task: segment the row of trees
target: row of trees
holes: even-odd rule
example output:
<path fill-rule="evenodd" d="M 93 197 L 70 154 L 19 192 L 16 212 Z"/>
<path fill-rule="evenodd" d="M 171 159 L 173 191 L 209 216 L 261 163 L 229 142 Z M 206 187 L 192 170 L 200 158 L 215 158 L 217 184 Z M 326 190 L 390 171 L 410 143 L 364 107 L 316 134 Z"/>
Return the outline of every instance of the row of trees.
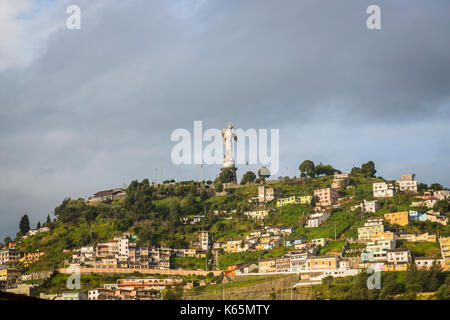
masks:
<path fill-rule="evenodd" d="M 323 176 L 330 176 L 335 173 L 341 173 L 341 171 L 334 168 L 330 165 L 325 165 L 321 163 L 316 166 L 313 161 L 309 160 L 304 160 L 299 167 L 300 173 L 300 177 L 307 177 L 311 178 Z M 360 167 L 356 167 L 352 168 L 351 173 L 353 175 L 362 175 L 366 177 L 374 177 L 376 172 L 375 165 L 373 161 L 369 161 L 365 163 Z"/>
<path fill-rule="evenodd" d="M 299 167 L 300 173 L 300 177 L 307 177 L 311 178 L 323 176 L 328 176 L 332 175 L 336 172 L 341 174 L 341 171 L 334 168 L 330 165 L 325 165 L 321 163 L 317 165 L 315 165 L 313 161 L 309 160 L 306 160 L 301 163 Z"/>
<path fill-rule="evenodd" d="M 25 215 L 21 217 L 19 224 L 19 230 L 20 234 L 25 235 L 31 229 L 30 225 L 30 221 L 28 216 L 26 213 Z M 41 224 L 39 220 L 35 228 L 37 229 L 41 228 Z M 50 216 L 51 215 L 48 215 L 46 224 L 47 224 L 51 223 Z"/>

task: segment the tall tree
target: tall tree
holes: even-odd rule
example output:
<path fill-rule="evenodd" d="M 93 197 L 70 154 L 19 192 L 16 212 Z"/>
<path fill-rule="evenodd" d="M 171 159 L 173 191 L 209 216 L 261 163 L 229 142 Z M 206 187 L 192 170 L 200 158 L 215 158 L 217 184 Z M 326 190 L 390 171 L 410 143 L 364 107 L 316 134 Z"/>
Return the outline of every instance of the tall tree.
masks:
<path fill-rule="evenodd" d="M 300 175 L 302 177 L 309 177 L 311 178 L 315 176 L 314 168 L 315 168 L 314 162 L 310 160 L 305 160 L 299 165 Z"/>
<path fill-rule="evenodd" d="M 430 187 L 432 190 L 437 191 L 443 190 L 443 186 L 441 184 L 437 183 L 434 183 L 430 185 Z"/>
<path fill-rule="evenodd" d="M 92 206 L 88 206 L 86 210 L 84 212 L 84 217 L 86 221 L 89 226 L 89 240 L 92 241 L 92 229 L 93 223 L 97 217 L 98 215 L 98 211 L 96 207 Z"/>
<path fill-rule="evenodd" d="M 364 175 L 368 177 L 374 177 L 376 172 L 375 167 L 375 165 L 373 161 L 367 161 L 369 162 L 365 163 L 361 166 L 361 170 Z"/>
<path fill-rule="evenodd" d="M 21 219 L 19 225 L 19 229 L 22 234 L 27 234 L 30 229 L 30 225 L 29 218 L 27 214 L 25 214 Z"/>
<path fill-rule="evenodd" d="M 243 185 L 247 183 L 250 183 L 255 181 L 256 177 L 255 173 L 254 173 L 251 171 L 247 171 L 243 176 L 240 183 Z"/>
<path fill-rule="evenodd" d="M 41 228 L 41 224 L 39 220 L 36 227 L 36 229 L 40 229 Z"/>

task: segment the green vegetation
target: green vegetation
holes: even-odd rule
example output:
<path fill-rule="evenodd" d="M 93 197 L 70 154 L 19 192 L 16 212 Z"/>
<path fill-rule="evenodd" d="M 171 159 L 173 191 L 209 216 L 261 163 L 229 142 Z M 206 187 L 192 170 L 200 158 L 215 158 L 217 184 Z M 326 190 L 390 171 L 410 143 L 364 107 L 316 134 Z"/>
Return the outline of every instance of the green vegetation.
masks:
<path fill-rule="evenodd" d="M 325 278 L 322 284 L 313 287 L 315 299 L 347 300 L 375 300 L 396 299 L 400 300 L 405 299 L 417 299 L 421 293 L 425 293 L 432 292 L 426 299 L 450 299 L 450 273 L 446 272 L 439 272 L 439 268 L 435 267 L 428 271 L 422 270 L 417 270 L 413 267 L 409 271 L 403 272 L 381 272 L 381 288 L 369 290 L 367 286 L 367 280 L 370 275 L 364 272 L 354 277 L 335 278 L 329 277 Z"/>
<path fill-rule="evenodd" d="M 260 283 L 277 279 L 284 278 L 290 275 L 276 275 L 266 276 L 250 275 L 248 276 L 241 276 L 234 280 L 235 281 L 228 282 L 224 284 L 214 284 L 206 286 L 201 286 L 195 287 L 187 292 L 186 291 L 185 297 L 193 296 L 203 294 L 211 294 L 220 293 L 224 290 L 229 290 L 241 288 Z"/>
<path fill-rule="evenodd" d="M 132 181 L 126 191 L 128 196 L 122 201 L 105 201 L 90 205 L 83 199 L 64 199 L 54 211 L 55 219 L 48 218 L 44 225 L 50 228 L 49 232 L 39 233 L 20 242 L 17 246 L 21 252 L 42 251 L 47 253 L 41 259 L 22 271 L 28 272 L 53 269 L 65 265 L 72 255 L 72 250 L 81 246 L 107 241 L 125 232 L 136 234 L 138 244 L 152 244 L 175 248 L 188 248 L 197 237 L 200 230 L 208 230 L 215 241 L 242 240 L 253 231 L 261 227 L 261 222 L 248 219 L 243 213 L 255 207 L 248 201 L 257 194 L 258 186 L 245 183 L 264 181 L 270 174 L 261 168 L 256 179 L 255 173 L 249 171 L 245 173 L 242 186 L 225 190 L 229 193 L 224 196 L 213 196 L 214 191 L 223 191 L 223 184 L 231 179 L 230 171 L 223 170 L 216 181 L 201 182 L 187 181 L 180 182 L 168 181 L 162 185 L 152 186 L 146 178 L 142 181 Z M 282 241 L 304 236 L 309 240 L 319 238 L 327 238 L 328 244 L 319 250 L 319 254 L 341 251 L 348 238 L 357 238 L 357 228 L 362 226 L 367 217 L 382 217 L 385 213 L 412 209 L 413 195 L 406 193 L 397 194 L 392 198 L 382 200 L 382 209 L 375 214 L 361 214 L 360 210 L 350 211 L 351 206 L 358 204 L 364 199 L 372 199 L 372 183 L 384 181 L 381 177 L 375 177 L 376 172 L 374 163 L 370 161 L 360 167 L 353 168 L 350 177 L 350 187 L 340 191 L 340 197 L 347 197 L 322 225 L 316 228 L 304 228 L 306 217 L 313 211 L 310 205 L 294 204 L 279 208 L 275 214 L 271 214 L 264 220 L 265 226 L 297 226 L 296 230 Z M 390 296 L 412 294 L 411 284 L 402 273 L 391 273 L 396 275 L 394 280 L 390 279 L 391 275 L 386 276 L 386 283 L 394 289 L 377 293 L 355 288 L 363 283 L 365 275 L 351 278 L 328 280 L 316 290 L 317 297 L 334 299 L 341 298 L 383 298 Z M 300 165 L 300 178 L 286 178 L 275 183 L 267 181 L 266 185 L 278 189 L 281 197 L 313 195 L 315 189 L 330 187 L 334 172 L 340 172 L 329 165 L 317 164 L 307 160 Z M 281 256 L 291 249 L 280 244 L 272 250 L 256 251 L 219 255 L 217 268 L 223 270 L 229 265 L 240 263 L 257 263 L 261 259 Z M 450 226 L 428 222 L 413 222 L 402 228 L 411 233 L 428 233 L 450 236 Z M 439 256 L 439 245 L 435 243 L 416 243 L 398 242 L 399 247 L 409 248 L 414 256 Z M 194 269 L 206 269 L 206 258 L 174 258 L 170 261 L 173 268 Z M 115 281 L 117 276 L 84 276 L 84 289 Z M 64 289 L 67 276 L 58 274 L 42 288 L 50 292 Z M 448 296 L 448 279 L 438 278 L 439 286 L 427 287 L 422 285 L 414 290 L 434 289 L 443 297 Z M 183 224 L 182 219 L 200 214 L 205 215 L 201 222 L 195 225 Z M 19 237 L 30 229 L 27 215 L 21 218 Z M 439 201 L 434 208 L 449 216 L 449 203 Z M 164 297 L 168 299 L 179 297 L 179 291 L 168 289 Z M 351 244 L 347 249 L 361 249 L 361 244 Z M 275 208 L 275 201 L 265 205 L 270 208 Z M 260 281 L 261 278 L 251 278 L 248 283 Z M 200 287 L 194 291 L 216 290 Z M 419 277 L 429 277 L 419 273 L 413 273 Z M 3 240 L 6 245 L 12 240 L 8 238 Z M 433 185 L 437 189 L 443 186 Z M 355 256 L 359 253 L 348 253 Z M 427 279 L 432 282 L 434 278 Z"/>
<path fill-rule="evenodd" d="M 172 257 L 171 260 L 171 267 L 174 269 L 179 269 L 179 268 L 191 270 L 199 270 L 197 269 L 205 270 L 206 266 L 206 258 L 181 257 Z"/>
<path fill-rule="evenodd" d="M 397 242 L 397 247 L 402 248 L 408 248 L 413 256 L 422 257 L 426 256 L 429 257 L 437 257 L 441 256 L 439 243 L 435 242 L 409 242 L 404 241 L 400 242 Z"/>

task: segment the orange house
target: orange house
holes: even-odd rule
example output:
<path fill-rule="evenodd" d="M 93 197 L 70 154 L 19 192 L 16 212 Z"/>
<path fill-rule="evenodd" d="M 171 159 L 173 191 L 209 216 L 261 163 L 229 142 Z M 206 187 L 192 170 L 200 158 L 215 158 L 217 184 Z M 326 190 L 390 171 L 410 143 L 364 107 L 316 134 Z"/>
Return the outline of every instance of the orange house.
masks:
<path fill-rule="evenodd" d="M 403 212 L 398 212 L 388 213 L 384 215 L 384 219 L 391 224 L 396 224 L 402 226 L 408 225 L 409 221 L 409 215 L 408 211 L 401 211 Z"/>

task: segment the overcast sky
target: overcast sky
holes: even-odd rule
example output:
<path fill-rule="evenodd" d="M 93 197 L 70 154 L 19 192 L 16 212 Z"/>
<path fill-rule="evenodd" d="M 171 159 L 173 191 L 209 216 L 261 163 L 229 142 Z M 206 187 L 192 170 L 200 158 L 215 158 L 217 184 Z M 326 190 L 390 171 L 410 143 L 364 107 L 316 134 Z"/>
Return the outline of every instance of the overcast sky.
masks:
<path fill-rule="evenodd" d="M 193 129 L 193 120 L 203 120 L 203 128 L 221 128 L 231 121 L 237 128 L 280 129 L 280 171 L 278 175 L 298 175 L 298 164 L 305 159 L 327 163 L 344 171 L 369 160 L 375 161 L 378 176 L 396 180 L 400 174 L 414 172 L 420 182 L 450 185 L 449 137 L 450 103 L 450 2 L 446 0 L 333 1 L 301 0 L 229 0 L 225 1 L 203 0 L 0 0 L 0 239 L 17 234 L 19 217 L 28 212 L 33 228 L 39 219 L 43 221 L 65 197 L 86 197 L 100 190 L 126 185 L 133 179 L 160 179 L 162 169 L 163 179 L 178 178 L 178 168 L 171 163 L 170 152 L 175 143 L 170 141 L 172 130 L 179 128 Z M 366 8 L 372 4 L 380 4 L 382 29 L 370 31 L 366 26 Z M 71 3 L 82 7 L 81 30 L 68 30 L 66 8 Z M 200 167 L 183 165 L 180 171 L 181 179 L 200 179 Z M 203 169 L 205 178 L 213 179 L 219 171 L 218 166 L 208 166 Z M 240 176 L 247 169 L 239 167 Z"/>

